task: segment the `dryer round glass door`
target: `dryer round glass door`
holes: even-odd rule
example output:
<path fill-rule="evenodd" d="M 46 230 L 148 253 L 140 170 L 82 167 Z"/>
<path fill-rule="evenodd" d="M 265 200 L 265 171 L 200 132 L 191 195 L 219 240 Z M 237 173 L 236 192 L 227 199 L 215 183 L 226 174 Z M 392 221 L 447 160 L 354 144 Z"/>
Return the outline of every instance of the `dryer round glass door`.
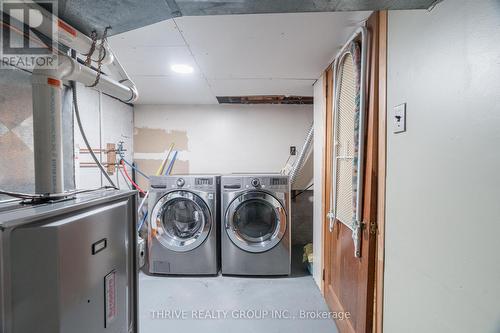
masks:
<path fill-rule="evenodd" d="M 257 253 L 270 250 L 280 242 L 286 232 L 287 224 L 286 211 L 280 202 L 274 197 L 266 192 L 258 191 L 251 191 L 240 195 L 232 201 L 227 210 L 225 218 L 227 234 L 234 244 L 245 251 Z"/>
<path fill-rule="evenodd" d="M 209 234 L 212 223 L 212 218 L 209 208 L 202 198 L 192 192 L 186 191 L 175 191 L 167 194 L 160 199 L 156 204 L 153 209 L 151 217 L 151 221 L 156 228 L 155 236 L 164 247 L 177 252 L 183 252 L 191 250 L 197 247 L 203 243 Z"/>

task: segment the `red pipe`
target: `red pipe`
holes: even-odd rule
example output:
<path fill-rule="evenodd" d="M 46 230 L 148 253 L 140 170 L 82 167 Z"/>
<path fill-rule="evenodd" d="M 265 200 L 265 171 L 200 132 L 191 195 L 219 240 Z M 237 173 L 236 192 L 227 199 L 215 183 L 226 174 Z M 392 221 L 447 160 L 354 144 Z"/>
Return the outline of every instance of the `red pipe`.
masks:
<path fill-rule="evenodd" d="M 128 173 L 125 165 L 123 160 L 124 159 L 120 160 L 120 164 L 122 165 L 124 173 L 126 177 L 131 183 L 140 193 L 144 195 L 146 194 L 145 191 L 140 188 L 139 185 L 136 184 L 129 175 Z"/>

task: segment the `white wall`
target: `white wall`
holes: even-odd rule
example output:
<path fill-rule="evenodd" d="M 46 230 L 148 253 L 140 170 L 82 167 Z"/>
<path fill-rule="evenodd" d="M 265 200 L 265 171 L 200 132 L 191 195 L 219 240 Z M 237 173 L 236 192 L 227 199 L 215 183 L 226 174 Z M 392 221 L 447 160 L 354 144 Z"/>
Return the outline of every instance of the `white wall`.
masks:
<path fill-rule="evenodd" d="M 499 258 L 500 208 L 500 3 L 494 0 L 471 1 L 461 0 L 446 0 L 431 11 L 398 11 L 389 13 L 388 86 L 388 113 L 399 103 L 407 103 L 408 131 L 402 134 L 392 134 L 389 127 L 387 153 L 387 194 L 384 329 L 385 333 L 414 332 L 492 332 L 500 332 L 500 262 Z"/>
<path fill-rule="evenodd" d="M 323 76 L 321 76 L 314 85 L 314 173 L 314 180 L 313 227 L 313 276 L 316 283 L 321 289 L 322 277 L 322 263 L 323 241 L 322 227 L 323 213 L 322 206 L 323 190 L 322 185 L 323 171 L 323 160 L 325 121 L 326 101 L 324 91 Z"/>
<path fill-rule="evenodd" d="M 123 141 L 126 150 L 125 157 L 132 162 L 133 150 L 133 107 L 118 100 L 101 93 L 93 89 L 87 88 L 80 84 L 78 86 L 78 101 L 81 118 L 85 133 L 93 149 L 106 149 L 106 143 L 113 143 L 118 144 L 119 141 Z M 95 188 L 110 185 L 97 167 L 85 168 L 80 166 L 80 162 L 93 162 L 91 155 L 79 153 L 79 149 L 86 149 L 86 147 L 75 119 L 74 129 L 75 137 L 75 177 L 76 187 L 80 189 Z M 110 178 L 121 188 L 129 188 L 122 176 L 119 176 L 118 183 L 116 173 Z M 106 155 L 97 153 L 102 163 L 106 162 Z M 131 174 L 130 168 L 126 170 Z"/>
<path fill-rule="evenodd" d="M 150 172 L 156 169 L 171 142 L 176 142 L 176 149 L 181 151 L 172 173 L 219 173 L 250 172 L 279 172 L 288 158 L 290 145 L 300 149 L 313 120 L 312 106 L 281 105 L 138 105 L 135 108 L 135 135 L 136 149 L 133 157 L 139 164 Z M 312 165 L 310 176 L 312 179 Z"/>

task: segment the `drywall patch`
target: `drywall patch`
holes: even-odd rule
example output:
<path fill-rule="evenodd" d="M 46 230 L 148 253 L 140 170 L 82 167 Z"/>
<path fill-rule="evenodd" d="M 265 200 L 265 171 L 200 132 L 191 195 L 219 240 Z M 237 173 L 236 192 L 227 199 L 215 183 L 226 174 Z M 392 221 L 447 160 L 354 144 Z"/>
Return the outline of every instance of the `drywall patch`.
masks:
<path fill-rule="evenodd" d="M 163 129 L 143 128 L 135 128 L 134 133 L 134 151 L 140 153 L 158 153 L 165 152 L 172 143 L 176 144 L 174 150 L 188 150 L 188 139 L 186 131 L 179 131 L 177 130 L 167 131 Z"/>
<path fill-rule="evenodd" d="M 157 170 L 161 164 L 163 160 L 155 159 L 134 159 L 134 161 L 137 167 L 144 173 L 149 176 L 151 175 L 155 175 Z M 141 188 L 145 189 L 149 188 L 149 184 L 148 180 L 141 176 L 137 176 L 136 182 Z"/>
<path fill-rule="evenodd" d="M 187 160 L 176 160 L 176 161 L 172 170 L 171 174 L 175 175 L 176 174 L 189 174 L 189 161 Z"/>

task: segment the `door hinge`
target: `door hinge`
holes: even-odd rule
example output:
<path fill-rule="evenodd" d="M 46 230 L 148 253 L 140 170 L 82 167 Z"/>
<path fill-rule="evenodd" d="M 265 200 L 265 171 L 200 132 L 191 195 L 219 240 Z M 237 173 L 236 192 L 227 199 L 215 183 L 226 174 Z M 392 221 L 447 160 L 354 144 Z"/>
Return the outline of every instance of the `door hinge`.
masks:
<path fill-rule="evenodd" d="M 322 272 L 322 279 L 324 282 L 325 278 L 325 269 L 323 269 Z"/>
<path fill-rule="evenodd" d="M 370 234 L 375 235 L 377 234 L 377 231 L 378 227 L 376 222 L 371 222 L 370 225 Z"/>

